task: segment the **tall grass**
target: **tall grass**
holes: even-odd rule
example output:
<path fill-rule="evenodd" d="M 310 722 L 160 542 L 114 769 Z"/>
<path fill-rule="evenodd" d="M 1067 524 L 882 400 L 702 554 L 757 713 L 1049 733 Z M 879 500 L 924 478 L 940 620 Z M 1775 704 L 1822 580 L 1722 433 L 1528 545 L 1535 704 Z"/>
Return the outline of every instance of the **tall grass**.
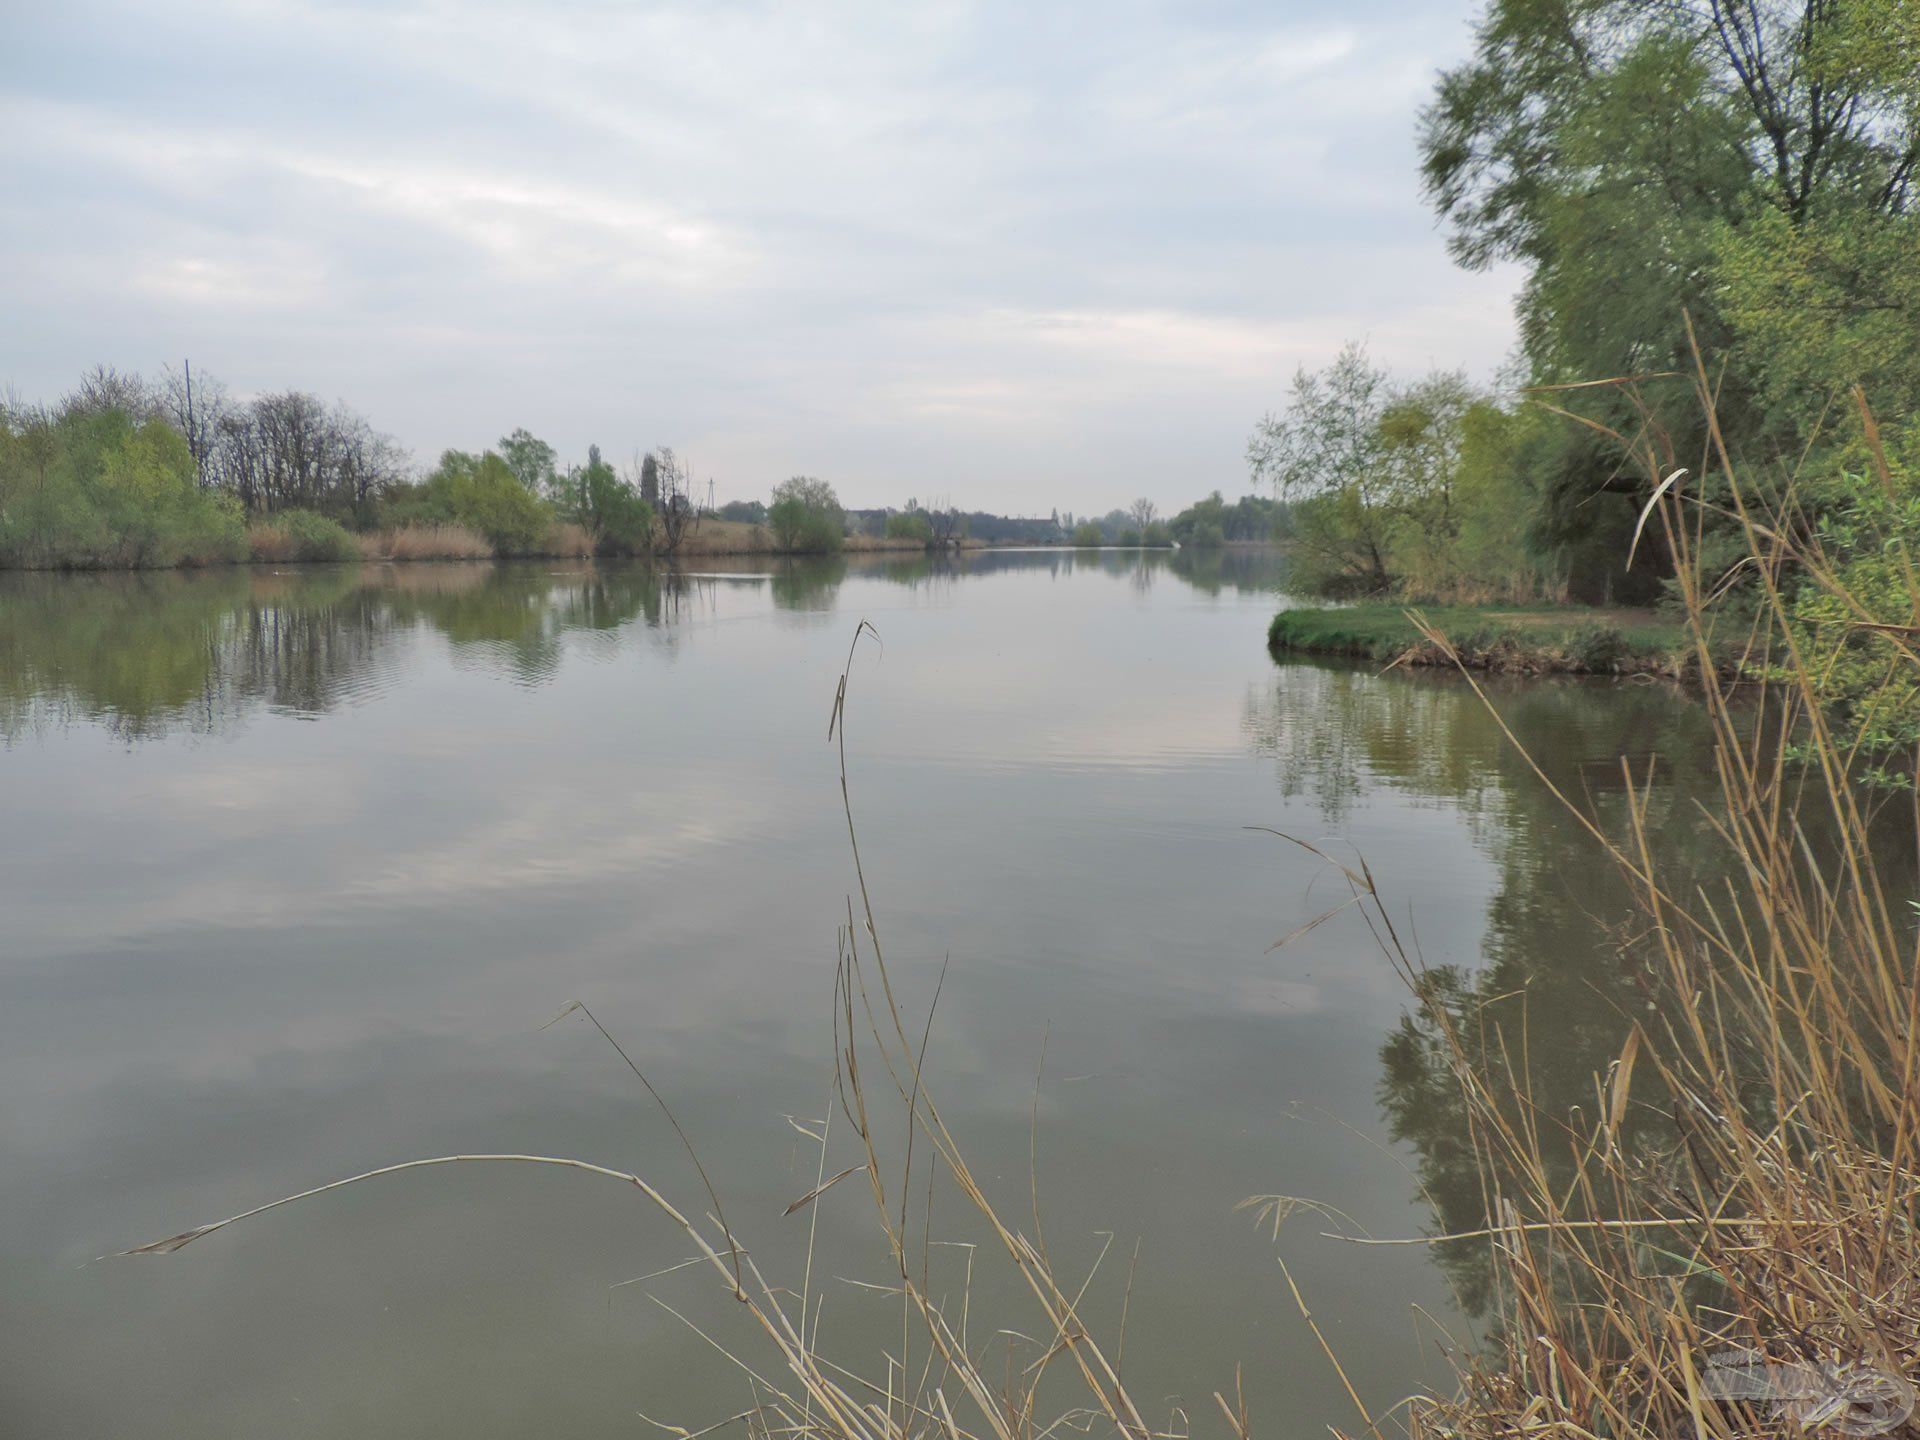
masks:
<path fill-rule="evenodd" d="M 308 511 L 294 509 L 282 511 L 249 525 L 247 532 L 248 556 L 255 563 L 343 563 L 359 559 L 362 553 L 359 538 L 330 518 Z"/>
<path fill-rule="evenodd" d="M 362 555 L 369 561 L 473 560 L 494 558 L 494 549 L 484 536 L 465 526 L 441 523 L 407 525 L 391 530 L 364 534 L 359 537 Z"/>
<path fill-rule="evenodd" d="M 1620 940 L 1622 959 L 1646 977 L 1654 1003 L 1633 1019 L 1618 1057 L 1594 1081 L 1589 1104 L 1563 1114 L 1535 1102 L 1522 1034 L 1489 1044 L 1443 1004 L 1424 1007 L 1464 1104 L 1485 1204 L 1474 1232 L 1433 1243 L 1486 1246 L 1499 1320 L 1491 1348 L 1462 1360 L 1459 1391 L 1414 1404 L 1408 1421 L 1416 1437 L 1709 1437 L 1916 1433 L 1906 1420 L 1920 1363 L 1920 971 L 1909 874 L 1889 874 L 1875 848 L 1855 750 L 1821 710 L 1820 679 L 1791 624 L 1792 584 L 1823 586 L 1853 604 L 1792 511 L 1792 486 L 1764 507 L 1713 426 L 1703 481 L 1676 464 L 1651 425 L 1631 448 L 1655 492 L 1642 525 L 1667 543 L 1713 729 L 1718 798 L 1708 819 L 1729 878 L 1716 888 L 1686 891 L 1661 869 L 1649 819 L 1649 777 L 1622 764 L 1631 818 L 1623 834 L 1602 830 L 1574 795 L 1559 796 L 1632 889 L 1640 924 Z M 1403 943 L 1371 873 L 1345 875 L 1386 950 L 1417 997 L 1436 993 L 1415 951 Z M 1737 567 L 1752 592 L 1736 611 L 1724 599 L 1724 560 L 1711 572 L 1701 556 L 1709 514 L 1730 523 L 1745 549 Z M 1745 654 L 1744 682 L 1720 676 L 1711 657 L 1732 641 Z M 1898 639 L 1902 665 L 1920 667 L 1910 628 Z M 1875 444 L 1876 481 L 1891 490 L 1895 479 Z M 1703 367 L 1694 378 L 1710 419 L 1713 396 Z M 1428 622 L 1427 641 L 1450 650 L 1448 638 Z"/>

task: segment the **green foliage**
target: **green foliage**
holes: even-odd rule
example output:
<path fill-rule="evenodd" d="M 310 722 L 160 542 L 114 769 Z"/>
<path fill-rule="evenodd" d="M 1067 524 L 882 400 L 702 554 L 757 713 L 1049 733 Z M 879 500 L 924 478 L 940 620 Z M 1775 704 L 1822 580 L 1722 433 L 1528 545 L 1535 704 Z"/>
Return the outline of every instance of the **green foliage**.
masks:
<path fill-rule="evenodd" d="M 602 459 L 598 446 L 589 446 L 589 464 L 570 472 L 561 486 L 563 517 L 581 525 L 592 539 L 597 553 L 613 555 L 639 555 L 651 550 L 655 512 L 634 485 L 622 479 L 612 466 Z"/>
<path fill-rule="evenodd" d="M 1123 548 L 1140 548 L 1142 544 L 1142 536 L 1140 530 L 1129 528 L 1121 531 L 1116 541 L 1117 545 Z"/>
<path fill-rule="evenodd" d="M 1351 344 L 1325 372 L 1299 372 L 1287 414 L 1264 418 L 1248 445 L 1254 475 L 1270 479 L 1293 503 L 1285 513 L 1282 539 L 1294 561 L 1293 584 L 1311 594 L 1376 595 L 1391 591 L 1428 596 L 1532 593 L 1540 581 L 1524 545 L 1527 492 L 1516 450 L 1516 420 L 1455 372 L 1437 372 L 1410 384 L 1397 385 Z"/>
<path fill-rule="evenodd" d="M 933 538 L 932 523 L 924 512 L 916 509 L 887 515 L 884 533 L 886 538 L 917 541 L 923 544 L 930 544 Z"/>
<path fill-rule="evenodd" d="M 1680 674 L 1691 662 L 1685 629 L 1644 612 L 1629 621 L 1601 625 L 1579 621 L 1577 611 L 1532 611 L 1503 607 L 1445 606 L 1423 608 L 1421 613 L 1445 635 L 1464 664 L 1480 668 L 1535 672 Z M 1451 665 L 1446 653 L 1425 640 L 1404 607 L 1395 604 L 1369 603 L 1326 609 L 1297 607 L 1277 612 L 1268 630 L 1269 650 L 1350 655 L 1381 662 Z"/>
<path fill-rule="evenodd" d="M 1287 506 L 1270 498 L 1249 494 L 1229 506 L 1217 490 L 1177 515 L 1163 526 L 1157 522 L 1146 527 L 1143 535 L 1162 528 L 1168 538 L 1183 545 L 1190 545 L 1197 526 L 1212 525 L 1219 529 L 1224 540 L 1260 542 L 1271 540 L 1276 529 L 1283 524 Z"/>
<path fill-rule="evenodd" d="M 522 485 L 531 493 L 542 496 L 552 495 L 558 484 L 555 449 L 523 428 L 518 428 L 499 442 L 499 454 Z"/>
<path fill-rule="evenodd" d="M 1077 525 L 1072 532 L 1071 543 L 1074 547 L 1087 548 L 1098 548 L 1104 544 L 1104 533 L 1098 522 L 1086 521 Z"/>
<path fill-rule="evenodd" d="M 1920 325 L 1919 222 L 1912 202 L 1920 137 L 1915 9 L 1904 0 L 1843 0 L 1815 5 L 1756 0 L 1701 10 L 1632 0 L 1487 0 L 1471 61 L 1445 74 L 1422 122 L 1424 180 L 1464 265 L 1519 261 L 1527 271 L 1518 304 L 1527 381 L 1552 386 L 1639 376 L 1633 385 L 1559 391 L 1551 403 L 1623 435 L 1658 433 L 1679 466 L 1706 449 L 1705 422 L 1691 383 L 1697 346 L 1713 368 L 1718 426 L 1734 450 L 1756 460 L 1800 452 L 1820 438 L 1819 421 L 1834 393 L 1864 382 L 1886 413 L 1906 413 L 1920 384 L 1912 337 Z M 1618 568 L 1653 477 L 1620 465 L 1620 446 L 1565 418 L 1553 433 L 1533 429 L 1524 438 L 1530 548 L 1583 599 L 1650 597 L 1671 565 L 1660 536 L 1643 545 L 1633 575 Z"/>
<path fill-rule="evenodd" d="M 833 553 L 841 550 L 844 540 L 844 515 L 835 493 L 829 483 L 810 477 L 796 476 L 774 487 L 768 513 L 768 522 L 779 550 L 795 553 Z"/>
<path fill-rule="evenodd" d="M 1141 536 L 1140 543 L 1147 548 L 1171 548 L 1174 543 L 1174 537 L 1168 523 L 1160 521 L 1154 521 L 1147 526 Z"/>
<path fill-rule="evenodd" d="M 1777 430 L 1790 438 L 1814 434 L 1837 388 L 1858 383 L 1881 414 L 1913 415 L 1920 405 L 1920 222 L 1890 223 L 1858 204 L 1830 207 L 1797 223 L 1778 208 L 1762 207 L 1741 225 L 1724 225 L 1718 233 L 1715 259 L 1728 318 L 1743 342 L 1741 351 L 1759 401 Z"/>
<path fill-rule="evenodd" d="M 407 497 L 408 506 L 418 511 L 403 518 L 465 525 L 482 533 L 499 555 L 536 554 L 554 519 L 553 506 L 527 489 L 500 455 L 490 451 L 478 456 L 451 449 L 443 453 L 438 466 L 414 495 Z"/>
<path fill-rule="evenodd" d="M 311 511 L 287 510 L 274 515 L 274 524 L 288 536 L 292 547 L 290 559 L 301 562 L 318 563 L 357 561 L 360 557 L 359 545 L 354 536 L 336 521 Z"/>
<path fill-rule="evenodd" d="M 74 406 L 57 415 L 0 411 L 0 563 L 35 567 L 124 568 L 211 563 L 245 558 L 245 535 L 239 508 L 230 498 L 200 488 L 192 455 L 183 436 L 160 420 L 113 407 L 97 409 Z"/>
<path fill-rule="evenodd" d="M 1815 534 L 1822 555 L 1814 576 L 1803 581 L 1792 603 L 1792 627 L 1819 698 L 1840 729 L 1844 749 L 1857 745 L 1870 775 L 1899 776 L 1910 786 L 1920 748 L 1920 694 L 1912 657 L 1920 620 L 1920 570 L 1915 561 L 1920 546 L 1920 467 L 1895 461 L 1882 485 L 1877 478 L 1859 473 L 1845 477 L 1848 498 L 1822 515 Z"/>
<path fill-rule="evenodd" d="M 731 501 L 721 506 L 718 513 L 720 519 L 734 522 L 754 524 L 765 524 L 767 519 L 767 507 L 765 502 L 757 501 Z"/>

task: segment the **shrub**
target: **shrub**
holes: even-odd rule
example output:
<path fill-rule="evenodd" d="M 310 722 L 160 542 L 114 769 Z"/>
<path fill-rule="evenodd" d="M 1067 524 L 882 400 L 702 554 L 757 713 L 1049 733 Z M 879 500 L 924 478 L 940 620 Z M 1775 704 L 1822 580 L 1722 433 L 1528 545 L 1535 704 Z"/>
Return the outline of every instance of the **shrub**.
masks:
<path fill-rule="evenodd" d="M 1188 547 L 1196 549 L 1218 549 L 1224 547 L 1226 538 L 1222 526 L 1216 522 L 1206 521 L 1195 526 L 1190 533 L 1189 539 L 1185 542 Z"/>
<path fill-rule="evenodd" d="M 133 567 L 212 563 L 242 559 L 246 555 L 245 528 L 237 503 L 199 488 L 191 452 L 180 435 L 160 421 L 115 408 L 93 410 L 71 409 L 59 415 L 0 413 L 0 563 L 53 567 Z"/>
<path fill-rule="evenodd" d="M 1174 542 L 1172 532 L 1167 524 L 1156 521 L 1147 526 L 1141 538 L 1141 543 L 1147 548 L 1171 548 Z"/>
<path fill-rule="evenodd" d="M 1139 530 L 1129 528 L 1121 532 L 1116 543 L 1122 548 L 1140 548 L 1142 541 L 1142 536 Z"/>
<path fill-rule="evenodd" d="M 311 511 L 294 509 L 280 512 L 249 529 L 247 538 L 251 558 L 261 561 L 315 563 L 339 563 L 359 560 L 361 552 L 358 539 L 337 522 Z"/>
<path fill-rule="evenodd" d="M 1071 542 L 1075 547 L 1088 548 L 1098 548 L 1104 544 L 1104 535 L 1099 524 L 1092 522 L 1083 522 L 1076 526 L 1072 534 Z"/>
<path fill-rule="evenodd" d="M 523 555 L 537 552 L 554 519 L 552 506 L 527 490 L 502 458 L 491 451 L 479 456 L 451 450 L 444 453 L 438 466 L 421 488 L 419 503 L 423 520 L 462 525 L 480 531 L 498 555 Z"/>
<path fill-rule="evenodd" d="M 1628 657 L 1631 647 L 1628 637 L 1619 629 L 1610 625 L 1583 625 L 1573 631 L 1566 642 L 1566 657 L 1576 669 L 1600 673 L 1611 673 Z"/>
<path fill-rule="evenodd" d="M 888 515 L 884 533 L 887 539 L 916 541 L 923 544 L 930 544 L 932 540 L 932 527 L 929 518 L 922 512 L 916 510 Z"/>

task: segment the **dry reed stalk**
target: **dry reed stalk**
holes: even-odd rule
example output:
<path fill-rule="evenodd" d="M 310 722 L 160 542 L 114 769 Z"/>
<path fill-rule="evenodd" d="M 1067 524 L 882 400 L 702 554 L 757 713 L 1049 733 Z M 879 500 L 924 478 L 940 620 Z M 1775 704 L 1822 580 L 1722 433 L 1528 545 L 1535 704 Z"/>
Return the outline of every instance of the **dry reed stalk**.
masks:
<path fill-rule="evenodd" d="M 485 537 L 465 526 L 435 523 L 431 524 L 410 524 L 388 531 L 367 533 L 360 536 L 362 556 L 366 560 L 403 562 L 412 561 L 492 559 L 494 550 Z"/>
<path fill-rule="evenodd" d="M 1649 412 L 1635 452 L 1653 493 L 1641 523 L 1655 522 L 1674 563 L 1714 737 L 1718 801 L 1706 818 L 1728 868 L 1719 886 L 1682 892 L 1662 872 L 1649 818 L 1647 778 L 1624 766 L 1628 833 L 1607 833 L 1572 796 L 1554 792 L 1630 885 L 1642 922 L 1625 955 L 1652 975 L 1661 1005 L 1629 1030 L 1618 1060 L 1594 1078 L 1591 1110 L 1542 1111 L 1510 1047 L 1475 1048 L 1444 1003 L 1423 1005 L 1464 1101 L 1486 1205 L 1484 1226 L 1420 1243 L 1486 1242 L 1499 1322 L 1491 1349 L 1462 1359 L 1455 1394 L 1425 1397 L 1408 1412 L 1415 1437 L 1782 1437 L 1812 1433 L 1915 1435 L 1912 1388 L 1920 1375 L 1920 1110 L 1920 962 L 1913 925 L 1889 893 L 1914 877 L 1882 873 L 1851 751 L 1822 714 L 1817 677 L 1790 623 L 1789 571 L 1857 605 L 1796 518 L 1791 487 L 1763 507 L 1730 457 L 1713 413 L 1713 387 L 1697 357 L 1693 381 L 1710 425 L 1707 463 L 1726 501 L 1696 497 Z M 1719 677 L 1712 662 L 1723 586 L 1704 573 L 1700 547 L 1709 511 L 1728 519 L 1742 539 L 1759 606 L 1740 636 L 1747 681 Z M 1341 866 L 1359 908 L 1416 997 L 1435 994 L 1417 957 L 1401 944 L 1371 875 Z M 1415 615 L 1428 642 L 1451 652 L 1445 635 Z"/>

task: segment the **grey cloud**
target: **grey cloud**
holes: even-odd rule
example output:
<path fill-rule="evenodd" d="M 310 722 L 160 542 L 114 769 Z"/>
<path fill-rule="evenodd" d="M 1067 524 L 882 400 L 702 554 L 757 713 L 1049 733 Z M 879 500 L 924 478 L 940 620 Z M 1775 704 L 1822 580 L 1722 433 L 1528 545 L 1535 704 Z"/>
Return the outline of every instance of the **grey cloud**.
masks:
<path fill-rule="evenodd" d="M 0 382 L 51 394 L 93 360 L 151 368 L 184 354 L 239 388 L 296 385 L 350 401 L 424 457 L 526 424 L 568 451 L 674 442 L 727 493 L 754 494 L 797 469 L 831 477 L 851 504 L 936 492 L 996 510 L 1097 509 L 1144 492 L 1173 508 L 1207 488 L 1242 489 L 1241 444 L 1299 363 L 1320 363 L 1353 336 L 1399 367 L 1462 363 L 1487 374 L 1510 345 L 1512 276 L 1453 270 L 1416 189 L 1412 125 L 1434 69 L 1465 50 L 1467 5 L 588 4 L 332 5 L 264 0 L 185 0 L 166 8 L 82 1 L 16 21 L 0 83 L 0 126 L 27 140 L 0 159 L 11 203 L 0 225 Z"/>

